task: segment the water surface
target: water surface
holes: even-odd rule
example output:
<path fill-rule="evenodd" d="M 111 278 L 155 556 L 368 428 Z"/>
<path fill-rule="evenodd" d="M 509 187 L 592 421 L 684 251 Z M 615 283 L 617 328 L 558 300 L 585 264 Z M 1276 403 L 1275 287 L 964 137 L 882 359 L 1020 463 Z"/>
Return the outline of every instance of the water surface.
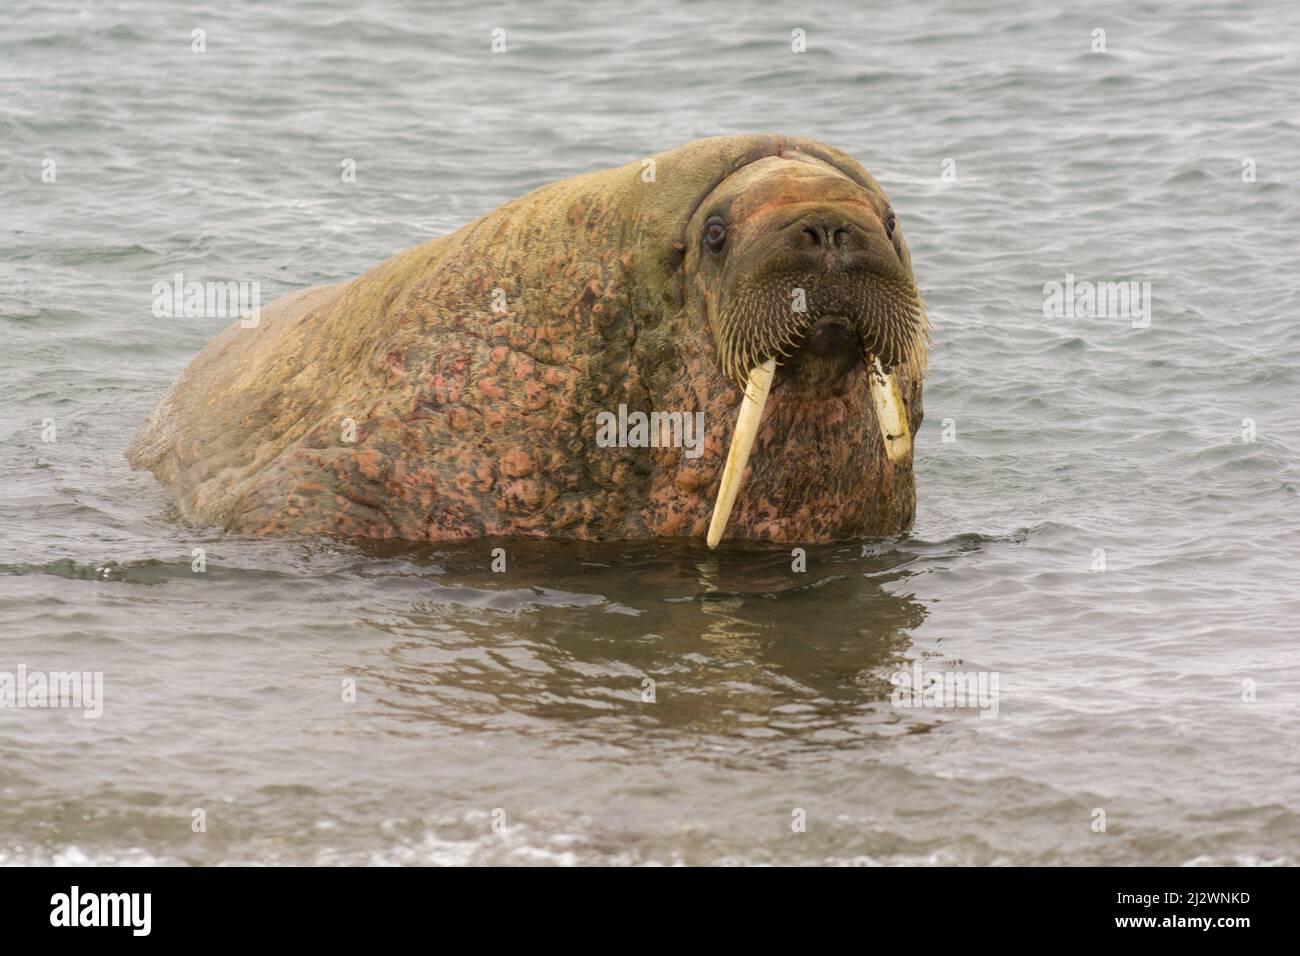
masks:
<path fill-rule="evenodd" d="M 1297 178 L 1300 9 L 1290 2 L 1090 3 L 1068 10 L 1003 3 L 756 5 L 657 3 L 633 14 L 611 3 L 462 5 L 435 11 L 413 2 L 18 3 L 8 5 L 0 50 L 0 669 L 103 671 L 106 701 L 97 721 L 72 710 L 0 710 L 0 862 L 365 863 L 1294 863 L 1300 860 L 1300 370 Z M 264 297 L 347 277 L 551 179 L 623 163 L 708 134 L 769 130 L 818 137 L 853 153 L 882 181 L 903 221 L 936 331 L 916 457 L 919 503 L 913 536 L 810 548 L 801 574 L 785 548 L 705 548 L 698 541 L 587 545 L 506 542 L 507 572 L 490 571 L 491 542 L 432 548 L 242 538 L 179 525 L 152 476 L 129 472 L 122 454 L 140 420 L 225 319 L 154 319 L 152 284 L 172 277 L 261 281 Z M 889 678 L 918 660 L 927 668 L 999 675 L 999 713 L 894 707 Z M 1152 283 L 1149 325 L 1122 318 L 1044 318 L 1043 285 L 1077 278 Z M 491 53 L 492 29 L 506 30 L 507 52 Z M 794 28 L 806 30 L 807 53 L 790 52 Z"/>

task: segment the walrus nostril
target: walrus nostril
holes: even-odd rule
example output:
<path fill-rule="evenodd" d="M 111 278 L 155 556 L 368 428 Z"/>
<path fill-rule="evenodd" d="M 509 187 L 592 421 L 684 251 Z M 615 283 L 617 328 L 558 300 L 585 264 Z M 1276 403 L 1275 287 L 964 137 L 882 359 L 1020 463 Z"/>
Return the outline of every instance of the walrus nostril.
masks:
<path fill-rule="evenodd" d="M 797 241 L 805 247 L 824 251 L 835 250 L 845 250 L 853 244 L 854 232 L 849 224 L 833 224 L 819 218 L 813 218 L 798 225 Z"/>

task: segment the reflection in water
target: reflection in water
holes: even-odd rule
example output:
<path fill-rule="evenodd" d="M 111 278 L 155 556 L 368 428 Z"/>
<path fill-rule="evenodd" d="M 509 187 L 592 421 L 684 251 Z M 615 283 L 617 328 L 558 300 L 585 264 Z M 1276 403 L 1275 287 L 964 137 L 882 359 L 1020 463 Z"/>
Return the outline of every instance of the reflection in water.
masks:
<path fill-rule="evenodd" d="M 433 720 L 468 728 L 507 728 L 607 746 L 697 748 L 701 737 L 717 737 L 733 753 L 752 752 L 748 742 L 778 738 L 805 746 L 834 746 L 841 741 L 892 735 L 919 718 L 890 708 L 888 673 L 903 660 L 911 631 L 925 619 L 924 607 L 906 594 L 906 559 L 895 552 L 877 556 L 859 545 L 812 548 L 804 572 L 793 571 L 789 549 L 746 549 L 713 554 L 692 543 L 609 545 L 508 542 L 505 572 L 489 571 L 491 546 L 405 554 L 406 561 L 439 562 L 436 582 L 422 575 L 423 594 L 375 623 L 394 635 L 395 642 L 370 661 L 370 676 L 385 689 L 381 702 L 387 712 L 404 720 Z M 751 748 L 779 758 L 782 749 Z"/>

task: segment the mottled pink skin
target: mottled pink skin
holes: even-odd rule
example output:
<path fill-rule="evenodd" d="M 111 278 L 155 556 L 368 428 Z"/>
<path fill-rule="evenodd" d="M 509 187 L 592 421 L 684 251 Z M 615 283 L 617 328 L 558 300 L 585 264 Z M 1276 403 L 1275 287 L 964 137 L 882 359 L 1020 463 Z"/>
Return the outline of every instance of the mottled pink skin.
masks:
<path fill-rule="evenodd" d="M 709 139 L 656 156 L 657 181 L 645 183 L 642 163 L 554 183 L 494 211 L 454 233 L 402 253 L 351 283 L 296 294 L 265 308 L 259 328 L 230 327 L 204 350 L 145 422 L 128 457 L 175 491 L 186 519 L 246 532 L 442 541 L 489 536 L 557 537 L 590 540 L 704 535 L 742 393 L 721 371 L 706 315 L 687 286 L 679 237 L 699 201 L 724 175 L 759 156 L 814 154 L 857 165 L 821 144 L 766 136 Z M 906 531 L 915 508 L 911 461 L 892 467 L 885 456 L 861 368 L 831 387 L 778 382 L 772 394 L 726 538 L 806 543 Z M 705 411 L 704 455 L 689 460 L 682 449 L 601 448 L 596 444 L 597 414 L 623 405 L 638 411 Z M 913 431 L 921 421 L 919 375 L 903 377 Z M 344 419 L 355 421 L 356 441 L 344 440 Z M 505 311 L 493 309 L 495 289 L 504 291 Z"/>

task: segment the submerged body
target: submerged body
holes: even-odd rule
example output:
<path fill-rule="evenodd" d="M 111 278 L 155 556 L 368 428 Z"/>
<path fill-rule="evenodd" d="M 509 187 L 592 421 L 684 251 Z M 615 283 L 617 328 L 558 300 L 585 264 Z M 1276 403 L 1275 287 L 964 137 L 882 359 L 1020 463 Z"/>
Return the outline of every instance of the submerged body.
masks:
<path fill-rule="evenodd" d="M 811 542 L 903 532 L 911 525 L 915 502 L 910 436 L 920 425 L 926 326 L 902 235 L 881 189 L 853 159 L 814 141 L 773 136 L 734 136 L 702 140 L 635 164 L 555 182 L 503 206 L 457 231 L 401 253 L 355 280 L 293 294 L 265 307 L 255 328 L 234 324 L 205 348 L 145 421 L 127 457 L 175 492 L 185 520 L 252 533 L 328 534 L 432 541 L 510 535 L 603 539 L 703 535 L 717 513 L 729 539 Z M 701 447 L 612 447 L 597 441 L 598 415 L 620 407 L 645 413 L 704 413 Z M 771 389 L 746 414 L 741 397 L 766 366 Z"/>

